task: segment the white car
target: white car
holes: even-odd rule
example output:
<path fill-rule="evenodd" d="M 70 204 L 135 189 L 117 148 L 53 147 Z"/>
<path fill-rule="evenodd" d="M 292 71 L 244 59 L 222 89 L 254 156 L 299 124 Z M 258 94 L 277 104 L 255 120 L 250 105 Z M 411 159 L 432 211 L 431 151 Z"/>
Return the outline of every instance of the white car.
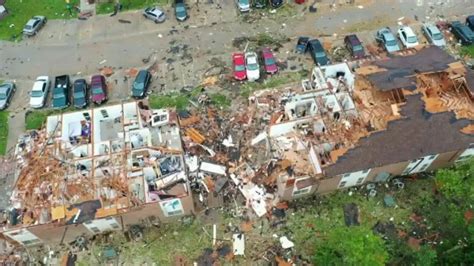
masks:
<path fill-rule="evenodd" d="M 143 12 L 143 16 L 155 22 L 156 23 L 160 23 L 165 21 L 166 17 L 165 13 L 160 9 L 156 7 L 147 7 Z"/>
<path fill-rule="evenodd" d="M 439 47 L 443 47 L 446 46 L 446 42 L 442 33 L 434 24 L 430 23 L 426 23 L 422 25 L 422 30 L 424 34 L 428 41 L 434 45 Z"/>
<path fill-rule="evenodd" d="M 417 37 L 412 29 L 408 26 L 402 26 L 398 31 L 398 36 L 400 39 L 402 43 L 405 48 L 412 48 L 418 46 L 419 44 Z"/>
<path fill-rule="evenodd" d="M 258 62 L 258 57 L 256 53 L 254 52 L 247 52 L 246 54 L 245 52 L 247 80 L 248 79 L 250 81 L 254 81 L 259 79 L 260 77 L 260 68 Z"/>
<path fill-rule="evenodd" d="M 50 84 L 49 77 L 47 76 L 39 76 L 36 80 L 30 93 L 30 107 L 35 108 L 43 108 L 46 103 L 47 97 L 49 90 Z"/>

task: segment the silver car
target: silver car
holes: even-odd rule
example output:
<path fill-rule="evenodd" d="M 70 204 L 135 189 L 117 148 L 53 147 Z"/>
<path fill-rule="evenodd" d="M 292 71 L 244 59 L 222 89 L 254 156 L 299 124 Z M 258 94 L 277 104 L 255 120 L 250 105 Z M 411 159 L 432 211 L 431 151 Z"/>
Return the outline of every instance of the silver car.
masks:
<path fill-rule="evenodd" d="M 423 33 L 429 42 L 436 46 L 441 47 L 442 47 L 446 46 L 446 42 L 444 38 L 443 34 L 434 24 L 430 23 L 426 23 L 422 25 L 422 29 Z"/>
<path fill-rule="evenodd" d="M 0 110 L 2 110 L 6 109 L 9 105 L 16 89 L 15 84 L 11 82 L 6 82 L 1 84 L 0 85 Z"/>
<path fill-rule="evenodd" d="M 46 17 L 42 16 L 34 16 L 34 17 L 30 19 L 24 27 L 23 30 L 23 34 L 27 36 L 31 36 L 36 35 L 39 30 L 44 26 L 47 20 Z"/>
<path fill-rule="evenodd" d="M 164 21 L 165 21 L 166 17 L 164 12 L 160 9 L 156 7 L 149 7 L 145 9 L 143 13 L 143 16 L 155 22 L 156 23 L 160 23 Z"/>

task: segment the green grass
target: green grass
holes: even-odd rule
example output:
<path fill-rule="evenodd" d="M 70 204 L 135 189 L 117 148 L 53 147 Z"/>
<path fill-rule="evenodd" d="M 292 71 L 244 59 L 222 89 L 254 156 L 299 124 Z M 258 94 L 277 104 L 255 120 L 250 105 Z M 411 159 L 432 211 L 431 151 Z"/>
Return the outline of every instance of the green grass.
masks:
<path fill-rule="evenodd" d="M 264 80 L 263 82 L 248 82 L 244 84 L 240 87 L 242 96 L 247 97 L 255 91 L 260 90 L 274 88 L 287 84 L 299 81 L 303 78 L 307 76 L 307 71 L 300 71 L 298 72 L 293 72 L 283 73 L 276 75 Z"/>
<path fill-rule="evenodd" d="M 172 94 L 164 95 L 151 95 L 149 99 L 150 107 L 154 109 L 167 108 L 175 108 L 179 110 L 185 110 L 189 103 L 188 101 L 190 98 L 188 95 L 179 93 L 170 93 Z"/>
<path fill-rule="evenodd" d="M 225 95 L 219 93 L 215 93 L 210 95 L 211 103 L 217 106 L 218 107 L 225 108 L 230 107 L 231 103 L 231 100 L 226 97 Z"/>
<path fill-rule="evenodd" d="M 463 46 L 460 51 L 461 55 L 465 56 L 469 56 L 470 58 L 474 58 L 474 45 L 470 45 L 468 46 Z"/>
<path fill-rule="evenodd" d="M 7 146 L 8 136 L 8 125 L 9 113 L 6 111 L 1 111 L 0 114 L 0 155 L 5 155 L 6 150 Z"/>
<path fill-rule="evenodd" d="M 59 110 L 35 110 L 27 113 L 26 116 L 25 126 L 26 130 L 30 130 L 41 129 L 45 123 L 47 119 L 47 117 L 56 114 L 57 114 L 74 111 L 74 107 L 70 107 L 65 109 Z"/>
<path fill-rule="evenodd" d="M 122 7 L 122 11 L 141 9 L 146 7 L 153 6 L 164 6 L 168 4 L 168 0 L 121 0 Z M 110 0 L 107 2 L 101 3 L 96 5 L 96 13 L 99 14 L 105 14 L 112 13 L 114 10 L 115 2 L 114 0 Z"/>
<path fill-rule="evenodd" d="M 67 10 L 65 0 L 8 0 L 5 4 L 9 14 L 0 21 L 0 39 L 4 40 L 17 41 L 21 40 L 23 27 L 30 18 L 36 15 L 40 15 L 45 16 L 49 19 L 68 19 L 77 17 L 77 12 L 73 11 L 72 15 L 69 15 L 69 11 Z M 76 7 L 79 3 L 79 0 L 71 0 L 71 4 Z"/>

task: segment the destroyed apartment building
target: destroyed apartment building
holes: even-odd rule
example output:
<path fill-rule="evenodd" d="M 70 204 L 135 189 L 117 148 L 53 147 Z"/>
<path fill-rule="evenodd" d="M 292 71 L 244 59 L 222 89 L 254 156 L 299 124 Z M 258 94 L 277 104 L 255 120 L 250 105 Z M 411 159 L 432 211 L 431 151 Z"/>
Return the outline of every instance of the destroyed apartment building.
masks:
<path fill-rule="evenodd" d="M 428 47 L 408 55 L 400 55 L 355 66 L 344 63 L 314 68 L 309 79 L 303 80 L 301 86 L 255 92 L 248 100 L 258 111 L 256 120 L 263 121 L 269 125 L 249 142 L 257 153 L 266 154 L 269 163 L 265 166 L 263 182 L 255 184 L 259 189 L 246 189 L 252 202 L 267 202 L 291 199 L 312 193 L 323 193 L 371 182 L 385 182 L 395 176 L 405 176 L 449 166 L 474 156 L 474 73 L 461 63 L 456 61 L 444 51 L 436 47 Z M 235 173 L 236 181 L 252 187 L 257 176 L 252 169 Z M 277 192 L 268 197 L 268 189 Z M 262 207 L 252 206 L 258 210 Z"/>
<path fill-rule="evenodd" d="M 92 235 L 111 230 L 126 230 L 129 225 L 146 223 L 153 224 L 193 212 L 194 206 L 187 178 L 180 133 L 176 112 L 162 109 L 151 111 L 144 102 L 129 102 L 120 104 L 49 116 L 44 129 L 40 131 L 33 131 L 21 137 L 16 149 L 18 170 L 17 182 L 11 197 L 12 208 L 8 217 L 4 217 L 2 234 L 9 239 L 26 246 L 41 243 L 60 244 L 69 243 L 80 235 Z"/>

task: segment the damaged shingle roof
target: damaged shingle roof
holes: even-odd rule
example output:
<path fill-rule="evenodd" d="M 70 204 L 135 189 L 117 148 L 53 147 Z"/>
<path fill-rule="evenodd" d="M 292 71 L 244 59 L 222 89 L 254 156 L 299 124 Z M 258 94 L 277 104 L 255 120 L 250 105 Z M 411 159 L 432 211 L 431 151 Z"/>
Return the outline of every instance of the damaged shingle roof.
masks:
<path fill-rule="evenodd" d="M 358 171 L 411 160 L 425 156 L 460 150 L 468 148 L 469 144 L 474 142 L 474 135 L 468 135 L 459 131 L 471 123 L 469 120 L 456 120 L 454 112 L 432 113 L 427 112 L 424 107 L 424 103 L 419 95 L 406 96 L 407 103 L 402 107 L 401 114 L 404 118 L 389 122 L 386 130 L 374 133 L 360 140 L 356 147 L 352 148 L 345 154 L 338 159 L 336 163 L 325 168 L 326 175 L 331 176 Z"/>
<path fill-rule="evenodd" d="M 450 55 L 443 50 L 435 46 L 431 46 L 421 50 L 413 55 L 405 56 L 396 56 L 388 60 L 377 61 L 372 64 L 376 65 L 387 70 L 367 75 L 367 79 L 378 89 L 382 91 L 386 91 L 403 88 L 412 90 L 416 89 L 416 73 L 436 72 L 443 71 L 449 67 L 448 65 L 456 61 Z"/>

